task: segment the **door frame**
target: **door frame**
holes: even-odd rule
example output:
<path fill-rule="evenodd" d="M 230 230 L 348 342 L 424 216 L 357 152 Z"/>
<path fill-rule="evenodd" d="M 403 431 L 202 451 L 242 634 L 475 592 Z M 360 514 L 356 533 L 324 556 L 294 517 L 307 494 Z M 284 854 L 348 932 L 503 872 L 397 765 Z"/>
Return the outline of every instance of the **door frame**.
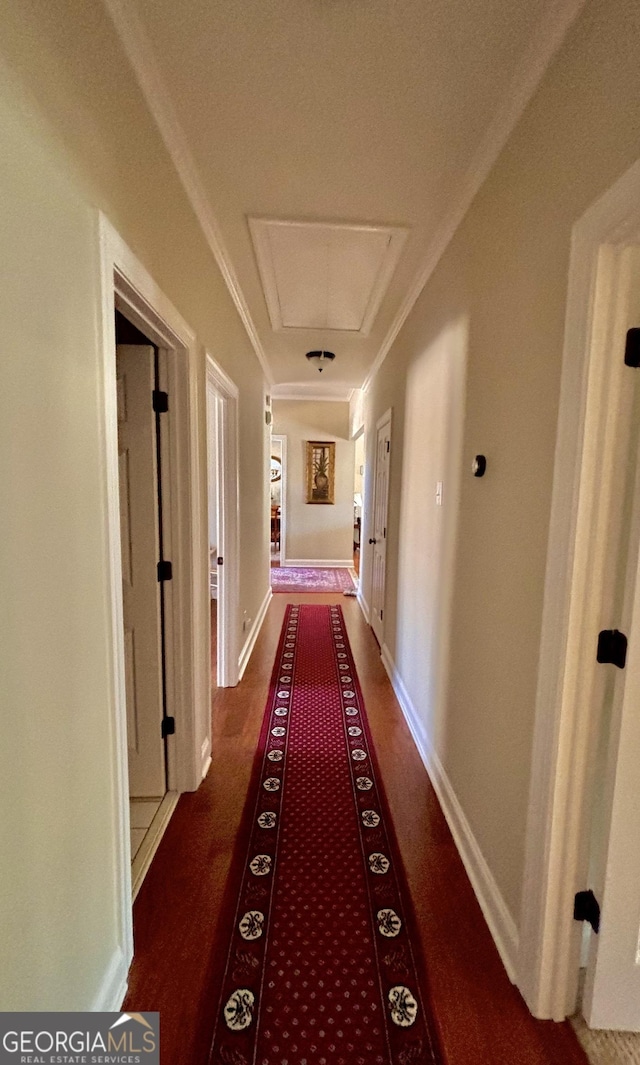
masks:
<path fill-rule="evenodd" d="M 270 439 L 279 441 L 281 445 L 281 503 L 280 526 L 280 553 L 281 565 L 285 567 L 287 558 L 286 551 L 287 502 L 287 436 L 280 434 L 272 434 Z"/>
<path fill-rule="evenodd" d="M 360 597 L 360 590 L 362 583 L 363 536 L 364 524 L 364 517 L 366 505 L 366 448 L 367 440 L 364 423 L 355 432 L 352 437 L 354 444 L 354 454 L 356 442 L 362 438 L 363 444 L 363 452 L 361 494 L 362 501 L 361 510 L 360 539 L 359 548 L 360 552 L 359 565 L 359 572 L 357 576 L 357 589 L 356 596 Z M 354 498 L 355 496 L 355 477 L 354 479 Z M 353 569 L 355 570 L 355 560 Z"/>
<path fill-rule="evenodd" d="M 377 447 L 379 431 L 389 424 L 389 464 L 387 482 L 387 491 L 385 516 L 388 524 L 388 518 L 392 445 L 393 408 L 389 407 L 377 421 L 373 436 L 375 445 L 374 454 L 372 488 L 371 494 L 372 506 L 369 515 L 371 521 L 367 523 L 367 541 L 370 523 L 375 531 L 375 517 L 377 482 L 377 468 L 378 456 Z M 372 602 L 373 582 L 374 548 L 369 553 L 368 573 L 369 577 L 368 588 L 370 598 L 367 607 L 365 616 L 373 631 L 373 606 Z M 386 596 L 387 538 L 385 538 L 385 577 L 383 601 L 383 612 Z M 384 632 L 385 626 L 383 615 L 381 629 L 382 638 L 379 642 L 381 652 L 384 645 Z M 363 493 L 363 516 L 365 512 L 364 505 L 366 501 Z M 364 547 L 364 534 L 361 528 L 361 538 Z M 362 548 L 361 550 L 361 567 L 362 565 Z"/>
<path fill-rule="evenodd" d="M 368 505 L 369 495 L 367 471 L 369 467 L 367 460 L 367 446 L 369 439 L 364 420 L 353 436 L 354 441 L 362 435 L 364 442 L 364 470 L 362 484 L 362 500 L 360 538 L 360 562 L 356 596 L 359 606 L 367 624 L 370 625 L 370 609 L 364 594 L 365 580 L 365 573 L 370 576 L 369 572 L 365 568 L 365 553 L 364 549 L 365 541 L 365 530 L 368 526 Z"/>
<path fill-rule="evenodd" d="M 168 786 L 174 792 L 197 790 L 210 762 L 211 734 L 209 707 L 210 653 L 206 643 L 207 624 L 205 579 L 208 568 L 201 494 L 201 453 L 198 405 L 198 352 L 194 334 L 102 212 L 96 212 L 101 314 L 97 323 L 102 369 L 98 399 L 101 430 L 105 532 L 109 571 L 109 590 L 106 607 L 110 620 L 109 662 L 114 744 L 114 797 L 117 825 L 114 850 L 119 905 L 121 962 L 126 973 L 133 954 L 126 703 L 122 593 L 114 311 L 119 308 L 159 349 L 164 370 L 163 386 L 170 394 L 170 408 L 162 435 L 164 540 L 166 555 L 173 561 L 173 580 L 165 584 L 165 636 L 167 708 L 176 721 L 176 734 L 167 738 Z M 162 359 L 163 351 L 174 357 Z"/>
<path fill-rule="evenodd" d="M 220 401 L 216 443 L 217 471 L 217 514 L 219 537 L 218 550 L 224 561 L 218 572 L 218 630 L 217 683 L 218 687 L 235 687 L 239 680 L 239 550 L 239 480 L 238 457 L 238 403 L 239 391 L 236 385 L 207 351 L 206 356 L 206 381 L 207 393 L 212 390 Z M 207 616 L 210 646 L 210 611 Z"/>
<path fill-rule="evenodd" d="M 520 929 L 518 985 L 534 1016 L 559 1021 L 574 1012 L 577 1000 L 582 926 L 573 920 L 574 893 L 587 887 L 589 853 L 590 759 L 598 720 L 592 694 L 601 592 L 608 564 L 605 541 L 612 476 L 612 457 L 623 442 L 615 422 L 620 383 L 611 369 L 611 351 L 607 344 L 607 305 L 615 277 L 619 248 L 640 242 L 640 159 L 575 224 L 572 237 L 558 428 L 541 639 Z"/>

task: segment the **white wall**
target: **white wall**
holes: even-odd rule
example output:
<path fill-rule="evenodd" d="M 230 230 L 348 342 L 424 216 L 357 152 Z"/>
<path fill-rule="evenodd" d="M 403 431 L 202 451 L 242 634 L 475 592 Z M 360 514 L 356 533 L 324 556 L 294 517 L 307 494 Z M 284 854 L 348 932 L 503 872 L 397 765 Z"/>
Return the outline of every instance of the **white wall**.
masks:
<path fill-rule="evenodd" d="M 102 210 L 199 338 L 198 412 L 203 544 L 207 540 L 205 346 L 239 385 L 241 515 L 240 608 L 255 618 L 268 590 L 267 488 L 265 475 L 264 384 L 260 367 L 102 5 L 76 0 L 8 0 L 3 6 L 0 54 L 0 216 L 2 343 L 2 388 L 0 392 L 0 463 L 2 571 L 1 622 L 3 721 L 11 723 L 0 746 L 3 822 L 0 831 L 0 1010 L 81 1010 L 118 1008 L 128 964 L 116 888 L 121 879 L 115 848 L 118 821 L 110 635 L 101 392 L 98 208 Z"/>
<path fill-rule="evenodd" d="M 410 366 L 407 377 L 402 449 L 405 459 L 402 466 L 399 508 L 398 570 L 395 612 L 397 617 L 395 663 L 404 678 L 412 703 L 421 707 L 421 723 L 437 749 L 441 738 L 446 741 L 446 718 L 443 711 L 451 604 L 453 557 L 460 492 L 463 406 L 468 337 L 466 320 L 446 325 Z M 442 505 L 436 504 L 436 484 L 443 482 Z"/>
<path fill-rule="evenodd" d="M 293 564 L 305 561 L 340 561 L 345 565 L 352 565 L 353 542 L 354 443 L 349 438 L 349 403 L 273 400 L 273 432 L 287 437 L 286 561 Z M 335 441 L 335 504 L 306 504 L 306 442 L 310 440 Z"/>
<path fill-rule="evenodd" d="M 111 703 L 104 518 L 105 487 L 99 435 L 96 317 L 98 279 L 94 212 L 74 195 L 10 99 L 10 87 L 4 83 L 0 114 L 0 157 L 2 277 L 0 296 L 3 342 L 3 384 L 0 393 L 0 455 L 2 574 L 2 681 L 4 736 L 0 749 L 3 821 L 0 867 L 0 920 L 1 924 L 0 1009 L 25 1010 L 91 1009 L 104 991 L 110 965 L 118 960 L 120 937 L 114 875 L 114 744 Z"/>
<path fill-rule="evenodd" d="M 384 639 L 400 693 L 406 698 L 426 757 L 440 777 L 441 792 L 479 877 L 480 887 L 515 961 L 522 894 L 530 771 L 571 234 L 574 221 L 638 158 L 640 111 L 640 66 L 637 61 L 638 6 L 589 0 L 403 326 L 366 396 L 369 509 L 376 420 L 392 406 L 393 420 Z M 487 455 L 487 476 L 474 479 L 470 466 L 476 453 Z M 368 595 L 369 551 L 365 526 L 362 567 L 364 592 Z M 444 481 L 444 506 L 434 507 L 435 480 Z"/>

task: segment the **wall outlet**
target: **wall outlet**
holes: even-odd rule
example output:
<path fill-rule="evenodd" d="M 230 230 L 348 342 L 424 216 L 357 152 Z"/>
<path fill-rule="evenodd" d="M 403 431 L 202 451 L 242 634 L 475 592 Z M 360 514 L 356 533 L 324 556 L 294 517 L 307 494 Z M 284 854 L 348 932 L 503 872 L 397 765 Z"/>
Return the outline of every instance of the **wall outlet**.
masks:
<path fill-rule="evenodd" d="M 439 480 L 436 484 L 436 506 L 443 506 L 443 482 Z"/>

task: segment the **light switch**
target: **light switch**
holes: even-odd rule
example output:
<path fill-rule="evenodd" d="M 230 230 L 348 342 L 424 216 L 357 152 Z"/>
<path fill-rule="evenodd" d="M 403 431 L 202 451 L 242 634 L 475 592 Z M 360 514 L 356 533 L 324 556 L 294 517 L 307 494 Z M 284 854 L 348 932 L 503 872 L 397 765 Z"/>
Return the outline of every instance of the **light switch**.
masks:
<path fill-rule="evenodd" d="M 439 480 L 436 484 L 436 506 L 443 506 L 443 482 Z"/>

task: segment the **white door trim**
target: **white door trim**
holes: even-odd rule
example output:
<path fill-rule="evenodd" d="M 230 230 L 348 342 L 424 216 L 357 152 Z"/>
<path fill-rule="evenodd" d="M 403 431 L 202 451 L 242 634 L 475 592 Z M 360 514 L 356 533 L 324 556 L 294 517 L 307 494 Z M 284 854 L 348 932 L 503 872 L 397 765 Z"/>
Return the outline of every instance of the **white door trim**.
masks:
<path fill-rule="evenodd" d="M 232 687 L 238 684 L 239 584 L 239 482 L 238 459 L 238 387 L 207 351 L 206 358 L 206 371 L 207 385 L 220 397 L 220 416 L 217 420 L 217 506 L 219 537 L 218 550 L 224 561 L 218 572 L 218 637 L 217 684 L 221 687 Z"/>
<path fill-rule="evenodd" d="M 607 300 L 602 284 L 614 279 L 619 247 L 636 240 L 640 227 L 640 160 L 577 222 L 573 230 L 556 455 L 542 629 L 520 933 L 519 986 L 534 1016 L 561 1020 L 576 1008 L 581 926 L 572 920 L 573 894 L 586 886 L 588 851 L 589 764 L 594 724 L 590 696 L 595 660 L 598 605 L 607 558 L 603 558 L 613 437 L 615 433 L 616 384 L 610 372 L 611 356 L 601 324 L 600 299 Z"/>
<path fill-rule="evenodd" d="M 174 356 L 164 360 L 171 408 L 163 443 L 169 462 L 162 495 L 165 506 L 164 536 L 173 566 L 173 580 L 166 585 L 165 615 L 166 627 L 167 701 L 176 720 L 176 735 L 167 738 L 169 789 L 178 792 L 197 789 L 210 754 L 209 675 L 209 649 L 206 643 L 206 578 L 208 562 L 201 510 L 197 350 L 195 336 L 103 214 L 98 211 L 96 221 L 100 260 L 100 296 L 99 347 L 102 354 L 101 392 L 98 398 L 102 429 L 102 466 L 105 472 L 104 493 L 105 536 L 109 568 L 109 597 L 106 606 L 110 619 L 111 700 L 113 705 L 114 761 L 114 794 L 116 806 L 117 834 L 113 845 L 119 897 L 120 946 L 128 968 L 133 952 L 125 684 L 115 358 L 115 308 L 119 309 L 160 349 Z"/>
<path fill-rule="evenodd" d="M 375 436 L 375 444 L 371 498 L 372 506 L 368 516 L 367 526 L 372 525 L 371 534 L 375 536 L 377 479 L 378 461 L 378 434 L 388 424 L 390 446 L 392 440 L 392 408 L 388 408 L 376 422 Z M 374 559 L 375 547 L 369 553 L 369 559 L 368 568 L 369 580 L 368 584 L 370 600 L 363 612 L 378 639 L 374 626 L 375 618 L 375 608 L 373 602 L 373 591 Z M 380 627 L 380 634 L 379 643 L 381 650 L 384 645 L 384 610 L 386 594 L 386 558 L 387 550 L 385 541 L 385 576 L 382 607 L 383 615 Z M 388 512 L 390 485 L 390 466 L 392 451 L 391 445 L 386 489 L 385 510 L 385 520 L 388 527 Z M 365 535 L 361 529 L 361 540 L 364 546 Z M 366 533 L 368 548 L 369 528 Z M 361 567 L 363 561 L 361 548 Z M 363 516 L 365 512 L 363 507 Z"/>
<path fill-rule="evenodd" d="M 280 526 L 280 557 L 282 566 L 290 565 L 287 561 L 286 550 L 287 498 L 287 436 L 279 434 L 272 434 L 271 440 L 280 442 L 281 446 L 281 503 Z"/>
<path fill-rule="evenodd" d="M 368 501 L 367 452 L 368 439 L 364 419 L 364 390 L 360 390 L 361 399 L 361 415 L 362 423 L 353 435 L 354 441 L 361 436 L 364 438 L 364 459 L 363 463 L 364 469 L 362 484 L 362 497 L 360 539 L 360 556 L 359 573 L 357 577 L 357 601 L 367 624 L 370 625 L 370 608 L 364 596 L 364 559 L 365 529 Z"/>

